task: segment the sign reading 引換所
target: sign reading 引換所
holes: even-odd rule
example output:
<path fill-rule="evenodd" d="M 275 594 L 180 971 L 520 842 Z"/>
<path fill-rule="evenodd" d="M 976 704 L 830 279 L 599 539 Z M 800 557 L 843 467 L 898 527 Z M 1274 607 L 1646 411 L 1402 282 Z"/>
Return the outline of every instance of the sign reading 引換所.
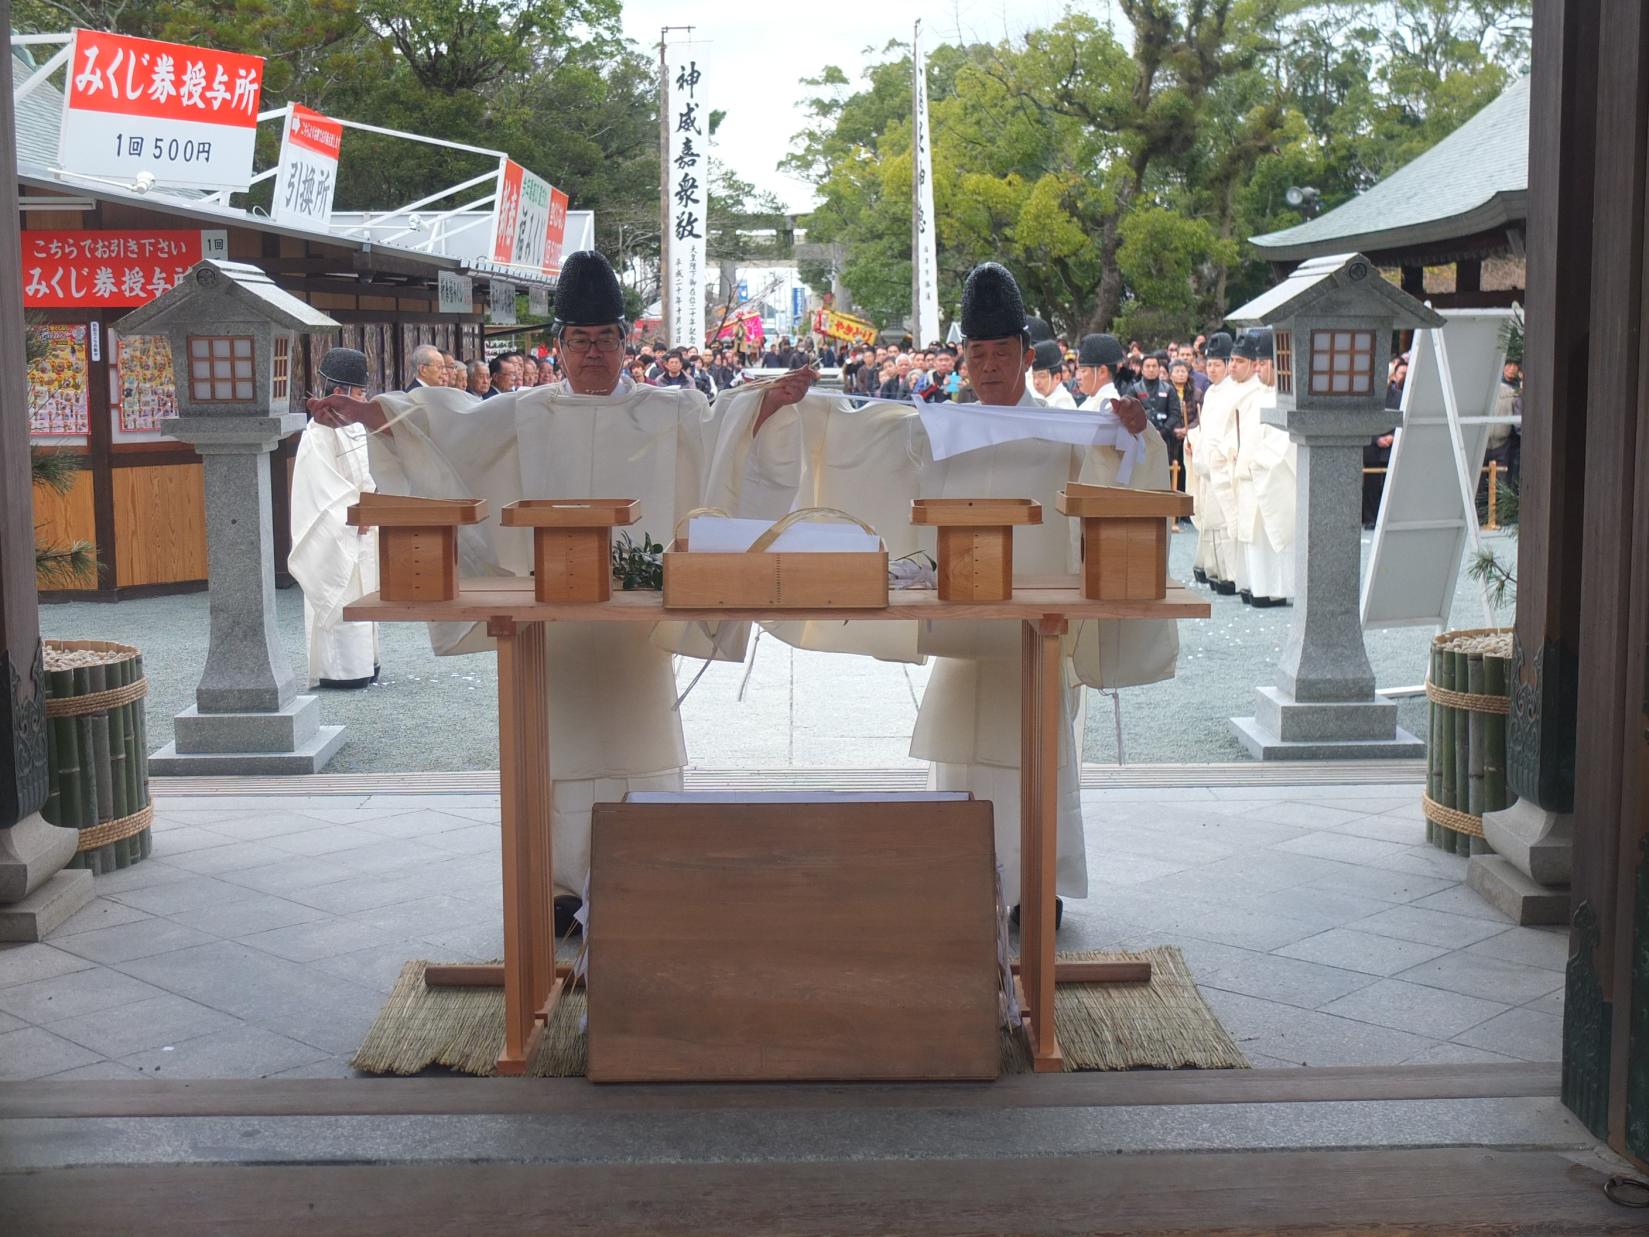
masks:
<path fill-rule="evenodd" d="M 64 170 L 76 175 L 132 181 L 147 172 L 163 185 L 244 190 L 250 183 L 264 61 L 261 57 L 82 29 L 74 33 L 60 133 L 59 163 Z"/>
<path fill-rule="evenodd" d="M 325 227 L 331 215 L 341 148 L 343 125 L 337 121 L 297 104 L 291 104 L 284 129 L 275 189 L 270 214 L 277 223 Z"/>
<path fill-rule="evenodd" d="M 665 328 L 672 346 L 701 346 L 706 342 L 704 280 L 707 223 L 709 110 L 707 106 L 703 65 L 698 55 L 703 43 L 665 45 L 663 95 L 667 192 L 663 210 L 665 268 L 661 273 Z"/>

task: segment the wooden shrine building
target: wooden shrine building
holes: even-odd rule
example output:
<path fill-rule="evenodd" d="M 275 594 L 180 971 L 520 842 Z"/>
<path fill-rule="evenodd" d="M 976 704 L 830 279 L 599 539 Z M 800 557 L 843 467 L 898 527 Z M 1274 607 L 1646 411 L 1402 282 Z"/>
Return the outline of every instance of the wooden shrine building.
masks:
<path fill-rule="evenodd" d="M 163 436 L 158 422 L 176 414 L 170 351 L 160 338 L 120 339 L 111 324 L 167 287 L 203 256 L 257 265 L 280 287 L 344 324 L 335 337 L 311 336 L 288 384 L 294 412 L 317 387 L 313 369 L 327 348 L 339 343 L 365 352 L 373 391 L 406 386 L 413 347 L 428 342 L 465 359 L 483 356 L 483 320 L 492 270 L 479 264 L 335 231 L 283 225 L 198 192 L 136 188 L 54 175 L 62 95 L 47 83 L 17 101 L 17 177 L 25 301 L 31 326 L 48 350 L 29 367 L 31 440 L 83 456 L 83 467 L 67 495 L 37 489 L 34 516 L 42 543 L 91 542 L 101 567 L 81 588 L 47 591 L 46 600 L 108 600 L 205 588 L 206 553 L 201 461 L 191 447 Z M 289 540 L 287 502 L 295 436 L 273 453 L 275 563 L 282 577 Z M 438 282 L 442 272 L 473 275 L 470 312 L 439 312 Z M 512 269 L 508 281 L 522 290 L 554 283 Z M 145 285 L 142 302 L 121 294 L 129 277 Z M 100 285 L 99 267 L 111 272 Z"/>
<path fill-rule="evenodd" d="M 1337 207 L 1293 227 L 1250 238 L 1250 243 L 1282 278 L 1302 259 L 1360 251 L 1384 269 L 1399 271 L 1402 289 L 1440 309 L 1503 307 L 1524 302 L 1526 237 L 1528 232 L 1530 78 L 1519 79 L 1446 138 L 1377 184 Z"/>

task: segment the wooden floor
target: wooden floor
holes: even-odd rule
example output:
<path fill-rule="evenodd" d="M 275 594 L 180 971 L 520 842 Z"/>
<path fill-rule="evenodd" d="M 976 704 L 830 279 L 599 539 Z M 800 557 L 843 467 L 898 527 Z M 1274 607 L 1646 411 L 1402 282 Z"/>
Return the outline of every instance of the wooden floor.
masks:
<path fill-rule="evenodd" d="M 9 1231 L 22 1235 L 277 1235 L 335 1233 L 362 1237 L 477 1233 L 958 1234 L 962 1233 L 1209 1234 L 1577 1234 L 1644 1233 L 1643 1214 L 1614 1206 L 1602 1196 L 1603 1171 L 1546 1151 L 1435 1150 L 1127 1156 L 1098 1158 L 801 1164 L 590 1166 L 500 1165 L 66 1169 L 0 1179 Z"/>
<path fill-rule="evenodd" d="M 1612 1166 L 1594 1153 L 1515 1146 L 1384 1149 L 761 1162 L 564 1162 L 145 1164 L 0 1172 L 0 1232 L 39 1237 L 326 1234 L 394 1237 L 465 1233 L 950 1234 L 1381 1234 L 1571 1234 L 1584 1237 L 1649 1232 L 1649 1215 L 1610 1204 L 1601 1191 Z M 580 1080 L 510 1081 L 464 1079 L 33 1083 L 0 1084 L 0 1121 L 17 1137 L 38 1119 L 59 1130 L 78 1121 L 267 1117 L 441 1118 L 470 1113 L 519 1116 L 630 1114 L 643 1123 L 655 1115 L 736 1111 L 751 1122 L 773 1110 L 853 1110 L 874 1121 L 877 1109 L 1234 1104 L 1554 1096 L 1558 1085 L 1556 1066 L 1494 1066 L 1098 1074 L 1013 1078 L 983 1086 L 835 1086 L 597 1087 Z"/>

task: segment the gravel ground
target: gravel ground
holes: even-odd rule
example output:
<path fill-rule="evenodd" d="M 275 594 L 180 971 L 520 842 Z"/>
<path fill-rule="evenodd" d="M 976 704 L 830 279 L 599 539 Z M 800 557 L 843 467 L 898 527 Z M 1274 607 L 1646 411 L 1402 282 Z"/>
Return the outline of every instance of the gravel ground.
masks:
<path fill-rule="evenodd" d="M 346 742 L 328 772 L 452 771 L 496 768 L 494 662 L 491 655 L 436 659 L 420 625 L 383 625 L 383 671 L 378 683 L 362 690 L 321 692 L 325 722 L 346 725 Z M 1225 719 L 1251 713 L 1254 686 L 1270 681 L 1293 613 L 1287 609 L 1253 610 L 1234 598 L 1214 597 L 1211 619 L 1181 624 L 1180 676 L 1170 682 L 1121 692 L 1125 756 L 1130 763 L 1200 763 L 1245 759 Z M 191 702 L 204 658 L 208 625 L 206 593 L 112 603 L 71 603 L 42 607 L 40 624 L 46 637 L 117 640 L 142 647 L 151 689 L 148 707 L 150 743 L 157 748 L 172 739 L 172 717 Z M 892 733 L 909 727 L 909 695 L 920 690 L 925 673 L 860 662 L 852 677 L 887 677 L 886 692 L 868 692 L 862 683 L 846 694 L 878 715 L 855 717 L 843 733 L 864 735 L 861 746 L 822 730 L 812 749 L 831 741 L 831 759 L 807 761 L 799 752 L 795 762 L 881 768 L 906 763 Z M 723 713 L 746 707 L 734 702 L 740 667 L 716 666 L 683 708 L 693 762 L 708 767 L 738 767 L 757 759 L 764 767 L 786 762 L 782 747 L 745 747 L 732 738 L 740 725 L 717 725 Z M 1410 628 L 1368 632 L 1368 648 L 1380 686 L 1412 685 L 1423 681 L 1431 628 Z M 301 681 L 305 673 L 301 594 L 294 587 L 276 594 L 281 640 Z M 1117 759 L 1111 700 L 1095 696 L 1090 700 L 1086 760 L 1110 763 Z M 793 696 L 807 697 L 806 684 L 842 686 L 837 660 L 803 653 L 792 660 Z M 1453 627 L 1489 626 L 1476 585 L 1464 577 L 1457 592 Z M 1188 580 L 1195 537 L 1186 531 L 1173 537 L 1170 574 Z M 1426 721 L 1423 699 L 1400 703 L 1401 725 L 1424 738 Z M 784 655 L 764 640 L 756 680 L 768 680 Z M 788 725 L 806 727 L 811 720 L 792 710 Z M 768 723 L 787 724 L 781 714 Z"/>
<path fill-rule="evenodd" d="M 1121 692 L 1124 755 L 1128 763 L 1213 763 L 1248 759 L 1230 730 L 1226 718 L 1253 715 L 1255 686 L 1272 683 L 1292 619 L 1292 608 L 1253 609 L 1234 597 L 1222 597 L 1202 588 L 1199 593 L 1212 599 L 1213 610 L 1210 619 L 1180 623 L 1181 654 L 1175 680 Z M 1425 678 L 1433 627 L 1411 627 L 1367 631 L 1364 637 L 1379 688 L 1420 685 Z M 1092 762 L 1115 763 L 1117 758 L 1112 701 L 1091 696 L 1084 758 Z M 1463 561 L 1450 624 L 1452 628 L 1476 628 L 1512 622 L 1510 609 L 1490 620 L 1478 585 L 1465 574 Z M 1190 581 L 1196 536 L 1188 530 L 1174 535 L 1170 550 L 1170 576 Z M 1427 710 L 1423 696 L 1399 699 L 1399 724 L 1423 740 L 1427 734 Z M 1503 534 L 1485 534 L 1502 559 L 1515 557 L 1515 541 Z M 1373 534 L 1362 534 L 1365 569 Z"/>

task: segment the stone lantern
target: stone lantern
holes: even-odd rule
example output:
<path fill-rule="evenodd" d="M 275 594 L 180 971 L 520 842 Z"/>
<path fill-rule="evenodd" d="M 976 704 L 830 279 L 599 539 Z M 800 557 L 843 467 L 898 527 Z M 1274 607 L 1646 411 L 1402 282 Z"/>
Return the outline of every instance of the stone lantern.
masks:
<path fill-rule="evenodd" d="M 204 260 L 167 292 L 115 324 L 122 335 L 163 335 L 170 340 L 179 416 L 163 422 L 163 432 L 194 447 L 204 462 L 210 625 L 208 653 L 195 704 L 175 717 L 175 741 L 150 756 L 151 771 L 162 774 L 281 774 L 317 772 L 342 743 L 342 726 L 321 726 L 317 697 L 299 694 L 291 662 L 281 648 L 274 613 L 270 454 L 279 440 L 304 428 L 305 415 L 291 412 L 293 368 L 303 334 L 338 329 L 339 323 L 277 287 L 259 268 L 239 263 Z"/>
<path fill-rule="evenodd" d="M 1350 254 L 1316 258 L 1301 264 L 1285 281 L 1229 315 L 1237 325 L 1266 325 L 1274 329 L 1276 400 L 1263 414 L 1264 422 L 1286 430 L 1298 447 L 1296 561 L 1298 597 L 1275 685 L 1258 688 L 1255 716 L 1231 719 L 1237 738 L 1258 759 L 1337 759 L 1421 757 L 1425 744 L 1397 726 L 1397 704 L 1377 697 L 1359 616 L 1362 449 L 1371 439 L 1392 430 L 1400 415 L 1383 407 L 1393 332 L 1442 326 L 1442 317 L 1383 278 L 1364 255 Z"/>

